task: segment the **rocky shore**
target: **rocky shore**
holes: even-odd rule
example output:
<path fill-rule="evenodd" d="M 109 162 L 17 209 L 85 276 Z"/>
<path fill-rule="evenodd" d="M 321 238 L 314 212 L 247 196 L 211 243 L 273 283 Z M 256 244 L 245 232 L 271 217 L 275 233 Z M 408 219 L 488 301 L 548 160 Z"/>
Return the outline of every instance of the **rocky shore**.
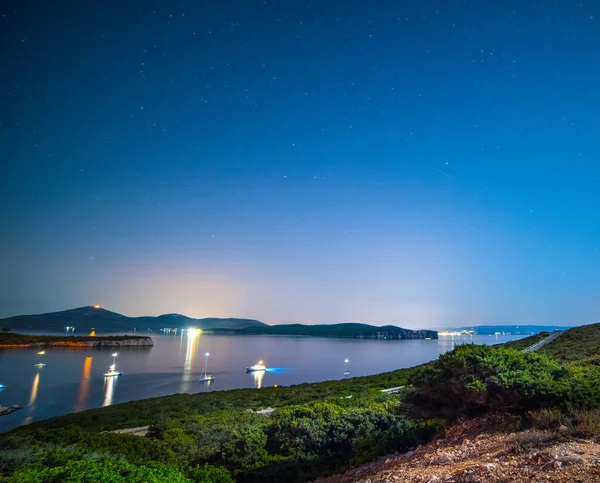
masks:
<path fill-rule="evenodd" d="M 0 406 L 0 416 L 2 416 L 10 414 L 18 410 L 22 409 L 22 407 L 18 405 L 13 405 L 9 407 L 6 407 Z"/>
<path fill-rule="evenodd" d="M 36 340 L 0 341 L 0 348 L 48 348 L 52 347 L 69 348 L 112 348 L 135 347 L 152 347 L 154 344 L 151 338 L 146 336 L 140 337 L 141 336 L 124 337 L 122 336 L 114 337 L 53 337 L 32 336 Z"/>

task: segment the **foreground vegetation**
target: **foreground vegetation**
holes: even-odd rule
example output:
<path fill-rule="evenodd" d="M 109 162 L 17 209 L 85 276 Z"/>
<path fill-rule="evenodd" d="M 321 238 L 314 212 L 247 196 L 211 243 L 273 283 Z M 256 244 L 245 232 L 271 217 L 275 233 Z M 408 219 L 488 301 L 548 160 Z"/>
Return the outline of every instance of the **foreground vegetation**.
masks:
<path fill-rule="evenodd" d="M 230 475 L 240 482 L 279 481 L 309 481 L 320 475 L 338 471 L 392 451 L 404 451 L 432 439 L 442 429 L 442 422 L 435 420 L 411 421 L 402 414 L 398 396 L 379 394 L 375 396 L 368 395 L 282 407 L 270 416 L 235 408 L 182 417 L 166 418 L 158 416 L 147 437 L 102 432 L 74 424 L 52 427 L 39 424 L 12 432 L 0 438 L 0 472 L 10 476 L 5 481 L 99 481 L 89 475 L 100 475 L 107 481 L 118 481 L 126 476 L 129 482 L 164 481 L 230 481 Z"/>
<path fill-rule="evenodd" d="M 5 482 L 112 481 L 144 482 L 161 481 L 188 482 L 304 482 L 360 464 L 390 452 L 407 450 L 440 435 L 445 425 L 457 419 L 488 413 L 507 413 L 522 420 L 523 424 L 564 435 L 576 435 L 591 438 L 600 437 L 600 368 L 597 357 L 600 346 L 600 329 L 599 325 L 568 331 L 542 349 L 557 358 L 537 353 L 523 353 L 522 350 L 548 334 L 542 334 L 500 347 L 464 345 L 423 366 L 372 376 L 296 386 L 237 390 L 191 395 L 178 395 L 133 402 L 61 417 L 23 427 L 0 437 L 0 470 Z M 149 425 L 147 437 L 109 432 L 116 429 Z M 408 385 L 400 394 L 382 394 L 380 389 Z M 277 409 L 270 417 L 251 411 L 271 406 Z M 532 442 L 519 440 L 521 450 Z"/>

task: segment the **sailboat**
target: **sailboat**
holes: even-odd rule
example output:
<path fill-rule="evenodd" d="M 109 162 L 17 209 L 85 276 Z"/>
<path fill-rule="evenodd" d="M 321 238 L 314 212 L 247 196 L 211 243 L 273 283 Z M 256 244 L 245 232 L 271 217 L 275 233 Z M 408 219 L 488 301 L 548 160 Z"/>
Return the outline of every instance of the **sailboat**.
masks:
<path fill-rule="evenodd" d="M 208 375 L 207 372 L 207 364 L 208 358 L 210 355 L 211 354 L 207 352 L 206 354 L 205 352 L 205 364 L 203 377 L 202 377 L 198 380 L 201 382 L 208 382 L 214 380 L 214 378 L 212 375 Z"/>
<path fill-rule="evenodd" d="M 46 363 L 42 361 L 37 362 L 39 363 L 34 364 L 34 367 L 38 368 L 42 368 L 46 366 Z M 39 355 L 45 355 L 45 351 L 43 350 L 36 353 Z"/>
<path fill-rule="evenodd" d="M 117 371 L 116 368 L 116 361 L 117 353 L 112 353 L 113 358 L 113 362 L 114 363 L 109 366 L 109 371 L 108 371 L 103 375 L 106 377 L 120 376 L 122 373 L 121 371 Z"/>
<path fill-rule="evenodd" d="M 348 368 L 349 359 L 345 359 L 344 361 L 345 363 L 345 367 L 344 376 L 349 376 L 351 373 Z"/>

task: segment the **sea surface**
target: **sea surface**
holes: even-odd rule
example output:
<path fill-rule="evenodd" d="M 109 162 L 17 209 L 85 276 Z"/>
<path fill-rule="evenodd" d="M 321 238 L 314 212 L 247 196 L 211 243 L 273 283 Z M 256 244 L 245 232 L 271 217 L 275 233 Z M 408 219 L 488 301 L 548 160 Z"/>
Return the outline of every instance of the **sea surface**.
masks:
<path fill-rule="evenodd" d="M 195 334 L 162 335 L 151 333 L 155 346 L 151 348 L 121 348 L 116 358 L 117 369 L 124 372 L 120 377 L 107 378 L 103 376 L 113 359 L 111 349 L 46 349 L 45 355 L 38 355 L 39 349 L 0 349 L 0 383 L 6 386 L 0 393 L 0 406 L 21 405 L 23 409 L 0 418 L 0 431 L 6 431 L 21 425 L 63 414 L 135 400 L 179 393 L 194 393 L 239 388 L 255 388 L 339 379 L 343 378 L 346 367 L 351 373 L 351 377 L 375 374 L 413 366 L 432 360 L 461 343 L 496 344 L 518 339 L 526 336 L 441 336 L 436 340 L 412 340 L 390 341 L 317 338 L 311 337 L 246 336 Z M 246 373 L 245 368 L 254 364 L 262 359 L 269 370 L 264 372 Z M 215 378 L 212 382 L 198 382 L 204 372 L 205 361 L 209 364 L 207 372 Z M 41 368 L 33 367 L 40 360 L 47 364 Z"/>

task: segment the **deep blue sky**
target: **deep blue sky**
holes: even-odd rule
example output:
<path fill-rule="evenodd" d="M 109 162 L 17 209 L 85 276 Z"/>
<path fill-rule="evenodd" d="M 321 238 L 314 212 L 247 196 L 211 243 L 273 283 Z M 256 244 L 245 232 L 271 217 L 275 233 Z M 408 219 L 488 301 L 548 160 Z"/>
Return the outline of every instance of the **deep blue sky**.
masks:
<path fill-rule="evenodd" d="M 191 316 L 232 316 L 257 318 L 269 323 L 355 321 L 416 327 L 503 323 L 580 324 L 600 320 L 600 1 L 547 1 L 275 1 L 17 1 L 1 3 L 0 146 L 0 316 L 57 310 L 95 303 L 130 316 L 178 311 Z"/>

